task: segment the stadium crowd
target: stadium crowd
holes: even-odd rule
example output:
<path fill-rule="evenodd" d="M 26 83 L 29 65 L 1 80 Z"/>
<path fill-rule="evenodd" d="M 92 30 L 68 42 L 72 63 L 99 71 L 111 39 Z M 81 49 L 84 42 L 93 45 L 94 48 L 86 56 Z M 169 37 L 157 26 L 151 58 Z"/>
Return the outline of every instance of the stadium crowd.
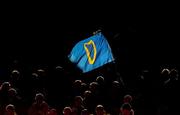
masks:
<path fill-rule="evenodd" d="M 74 77 L 77 75 L 70 74 L 67 70 L 60 66 L 57 66 L 53 68 L 40 67 L 42 68 L 34 68 L 29 71 L 21 71 L 24 70 L 15 67 L 10 70 L 7 76 L 1 76 L 0 85 L 0 115 L 174 115 L 178 113 L 178 93 L 177 93 L 179 84 L 178 73 L 178 68 L 161 68 L 157 73 L 147 69 L 137 72 L 136 76 L 136 80 L 133 81 L 135 85 L 129 85 L 122 79 L 108 75 L 97 75 L 90 80 L 86 80 L 86 78 Z"/>

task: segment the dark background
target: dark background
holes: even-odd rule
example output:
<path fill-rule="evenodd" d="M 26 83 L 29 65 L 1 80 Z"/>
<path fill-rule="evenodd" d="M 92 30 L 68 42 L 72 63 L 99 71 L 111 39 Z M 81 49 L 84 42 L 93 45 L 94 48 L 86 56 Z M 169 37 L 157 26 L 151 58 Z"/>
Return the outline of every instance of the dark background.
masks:
<path fill-rule="evenodd" d="M 92 35 L 92 33 L 98 29 L 102 29 L 110 44 L 118 66 L 137 67 L 152 66 L 156 65 L 159 66 L 169 64 L 174 65 L 178 65 L 179 61 L 178 51 L 179 52 L 178 34 L 179 26 L 177 16 L 175 12 L 176 10 L 169 7 L 158 7 L 157 9 L 145 6 L 140 8 L 140 10 L 135 9 L 139 6 L 131 5 L 126 5 L 124 9 L 123 4 L 109 3 L 104 4 L 89 3 L 79 4 L 69 4 L 71 3 L 58 4 L 58 6 L 40 4 L 36 6 L 26 5 L 22 5 L 21 7 L 15 6 L 12 8 L 7 7 L 2 9 L 1 22 L 1 29 L 0 52 L 1 66 L 7 65 L 11 63 L 16 59 L 21 61 L 23 63 L 31 65 L 36 64 L 47 64 L 57 65 L 60 64 L 64 66 L 68 63 L 67 55 L 68 55 L 75 44 L 79 41 Z"/>
<path fill-rule="evenodd" d="M 138 87 L 138 82 L 133 82 L 136 80 L 142 69 L 148 69 L 153 70 L 153 74 L 152 78 L 154 82 L 159 74 L 160 68 L 168 66 L 179 68 L 179 44 L 178 40 L 179 36 L 179 22 L 177 10 L 169 6 L 157 5 L 157 7 L 144 5 L 140 7 L 134 4 L 128 4 L 125 6 L 120 3 L 107 2 L 107 3 L 85 2 L 84 4 L 79 4 L 71 2 L 63 4 L 59 3 L 54 5 L 48 4 L 44 5 L 43 3 L 30 5 L 31 4 L 26 4 L 18 6 L 12 4 L 12 8 L 8 3 L 8 7 L 2 8 L 0 27 L 0 73 L 1 79 L 6 79 L 6 78 L 14 68 L 18 69 L 26 74 L 31 74 L 37 67 L 48 67 L 51 69 L 58 65 L 62 66 L 68 74 L 64 74 L 71 79 L 78 79 L 79 75 L 82 76 L 89 82 L 87 78 L 93 77 L 94 78 L 102 72 L 107 78 L 112 79 L 108 76 L 116 76 L 122 75 L 125 85 L 128 86 L 134 90 L 134 86 Z M 115 59 L 115 63 L 111 65 L 106 65 L 110 68 L 100 68 L 91 73 L 83 74 L 74 66 L 69 61 L 67 57 L 74 45 L 78 42 L 92 35 L 92 33 L 100 28 L 106 37 L 111 47 Z M 59 85 L 66 84 L 60 77 L 56 78 Z M 151 93 L 148 97 L 151 97 L 155 94 Z M 20 67 L 15 67 L 16 63 Z M 75 70 L 76 74 L 73 73 Z M 138 92 L 137 90 L 133 92 Z"/>

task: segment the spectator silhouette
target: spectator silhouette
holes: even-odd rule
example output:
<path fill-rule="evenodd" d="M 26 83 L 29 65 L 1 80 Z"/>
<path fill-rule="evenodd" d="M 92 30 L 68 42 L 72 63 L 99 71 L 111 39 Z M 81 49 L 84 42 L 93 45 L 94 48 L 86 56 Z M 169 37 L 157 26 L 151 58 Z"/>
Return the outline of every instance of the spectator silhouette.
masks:
<path fill-rule="evenodd" d="M 160 114 L 166 115 L 168 112 L 168 98 L 169 94 L 168 93 L 168 89 L 170 81 L 170 70 L 168 68 L 164 68 L 160 71 L 160 75 L 158 85 L 156 86 L 157 88 L 157 92 L 156 90 L 157 94 L 157 98 L 156 100 L 157 106 L 157 113 Z"/>
<path fill-rule="evenodd" d="M 90 115 L 89 111 L 87 110 L 89 109 L 84 109 L 81 111 L 81 115 Z"/>
<path fill-rule="evenodd" d="M 121 106 L 120 111 L 120 115 L 134 115 L 134 111 L 129 103 L 125 103 Z"/>
<path fill-rule="evenodd" d="M 83 102 L 84 106 L 87 110 L 88 109 L 89 112 L 92 113 L 94 112 L 94 107 L 95 107 L 94 103 L 91 103 L 94 101 L 92 96 L 92 92 L 89 90 L 87 90 L 85 91 L 83 97 L 84 95 Z"/>
<path fill-rule="evenodd" d="M 18 70 L 14 70 L 11 72 L 10 79 L 11 80 L 9 80 L 12 86 L 12 87 L 19 88 L 17 89 L 21 88 L 21 79 L 22 79 L 19 71 Z"/>
<path fill-rule="evenodd" d="M 119 107 L 121 106 L 124 93 L 124 92 L 121 87 L 120 83 L 118 81 L 114 81 L 113 80 L 112 85 L 109 91 L 108 96 L 108 102 L 109 100 L 108 104 L 108 108 L 110 108 L 110 110 L 109 110 L 111 114 L 116 115 L 120 114 L 119 113 Z"/>
<path fill-rule="evenodd" d="M 84 109 L 83 102 L 83 98 L 80 96 L 76 96 L 74 99 L 74 101 L 71 108 L 72 108 L 72 111 L 73 115 L 80 115 L 81 111 Z"/>
<path fill-rule="evenodd" d="M 11 104 L 10 105 L 9 103 L 6 107 L 5 115 L 19 115 L 16 113 L 15 106 Z"/>
<path fill-rule="evenodd" d="M 58 115 L 57 110 L 53 108 L 49 110 L 47 115 Z"/>
<path fill-rule="evenodd" d="M 99 99 L 98 101 L 99 97 L 99 91 L 98 87 L 99 89 L 99 84 L 96 82 L 91 82 L 89 86 L 89 90 L 91 91 L 92 97 L 91 95 L 93 102 L 93 104 L 90 104 L 94 107 L 93 108 L 97 107 L 95 106 L 101 103 L 101 102 Z M 93 111 L 94 111 L 94 110 L 93 109 Z"/>
<path fill-rule="evenodd" d="M 73 115 L 72 112 L 72 111 L 71 107 L 65 107 L 63 110 L 63 115 Z"/>
<path fill-rule="evenodd" d="M 179 96 L 180 96 L 178 92 L 179 90 L 179 83 L 180 85 L 179 80 L 179 74 L 177 69 L 176 68 L 172 68 L 170 71 L 170 81 L 168 85 L 168 90 L 167 90 L 169 97 L 168 95 L 168 100 L 167 100 L 169 103 L 168 102 L 169 106 L 169 110 L 170 112 L 168 113 L 175 114 L 180 113 L 178 107 L 180 101 L 177 100 L 179 100 Z"/>
<path fill-rule="evenodd" d="M 4 115 L 3 114 L 3 113 L 5 109 L 5 107 L 8 103 L 8 92 L 11 87 L 11 84 L 8 82 L 4 82 L 1 84 L 0 91 L 0 114 Z"/>
<path fill-rule="evenodd" d="M 97 105 L 95 109 L 95 111 L 96 115 L 106 115 L 106 112 L 103 105 Z"/>
<path fill-rule="evenodd" d="M 35 100 L 35 101 L 29 109 L 29 110 L 28 114 L 31 115 L 47 115 L 48 113 L 48 105 L 45 101 L 44 99 L 44 95 L 42 93 L 38 93 L 37 95 L 36 93 Z"/>
<path fill-rule="evenodd" d="M 22 99 L 18 94 L 16 90 L 14 88 L 10 88 L 8 91 L 8 103 L 9 103 L 13 104 L 16 108 L 17 113 L 22 113 L 23 113 L 22 108 L 23 108 Z M 22 114 L 20 114 L 20 115 L 21 115 Z"/>
<path fill-rule="evenodd" d="M 133 100 L 131 95 L 128 94 L 124 96 L 123 101 L 125 103 L 133 104 L 132 103 L 132 99 Z"/>
<path fill-rule="evenodd" d="M 80 80 L 75 80 L 73 84 L 73 96 L 77 96 L 81 95 L 81 93 L 82 81 Z"/>
<path fill-rule="evenodd" d="M 102 76 L 98 76 L 96 79 L 96 81 L 98 85 L 96 89 L 98 94 L 97 95 L 98 104 L 106 105 L 104 104 L 106 104 L 105 101 L 107 98 L 107 90 L 105 89 L 107 89 L 104 77 Z"/>

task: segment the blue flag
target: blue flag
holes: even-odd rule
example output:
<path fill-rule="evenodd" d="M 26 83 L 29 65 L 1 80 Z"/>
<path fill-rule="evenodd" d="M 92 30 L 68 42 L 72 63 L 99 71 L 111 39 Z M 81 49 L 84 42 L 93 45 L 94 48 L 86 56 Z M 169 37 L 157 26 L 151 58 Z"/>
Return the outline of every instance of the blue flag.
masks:
<path fill-rule="evenodd" d="M 77 43 L 73 48 L 71 52 L 68 57 L 69 57 L 70 61 L 76 64 L 83 72 L 84 73 L 90 71 L 99 67 L 110 62 L 114 61 L 114 60 L 111 49 L 106 39 L 102 33 L 100 32 L 88 38 Z"/>

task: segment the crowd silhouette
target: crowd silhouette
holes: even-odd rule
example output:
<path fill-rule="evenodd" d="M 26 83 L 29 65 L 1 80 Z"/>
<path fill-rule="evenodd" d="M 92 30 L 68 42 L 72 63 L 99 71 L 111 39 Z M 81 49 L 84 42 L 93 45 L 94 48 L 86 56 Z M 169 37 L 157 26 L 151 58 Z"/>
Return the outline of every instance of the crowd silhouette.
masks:
<path fill-rule="evenodd" d="M 126 83 L 126 80 L 123 80 L 123 76 L 118 76 L 113 77 L 113 74 L 106 72 L 112 68 L 104 69 L 104 73 L 100 75 L 95 74 L 95 76 L 89 77 L 88 74 L 82 77 L 79 73 L 81 77 L 77 77 L 76 78 L 77 74 L 72 73 L 65 68 L 61 66 L 54 67 L 48 67 L 34 68 L 30 71 L 22 71 L 18 68 L 14 67 L 13 69 L 9 71 L 6 77 L 1 77 L 0 84 L 0 115 L 137 115 L 170 115 L 179 113 L 178 108 L 178 102 L 179 75 L 177 67 L 166 67 L 160 68 L 156 73 L 154 70 L 146 69 L 142 69 L 141 71 L 137 71 L 137 73 L 133 82 Z"/>

